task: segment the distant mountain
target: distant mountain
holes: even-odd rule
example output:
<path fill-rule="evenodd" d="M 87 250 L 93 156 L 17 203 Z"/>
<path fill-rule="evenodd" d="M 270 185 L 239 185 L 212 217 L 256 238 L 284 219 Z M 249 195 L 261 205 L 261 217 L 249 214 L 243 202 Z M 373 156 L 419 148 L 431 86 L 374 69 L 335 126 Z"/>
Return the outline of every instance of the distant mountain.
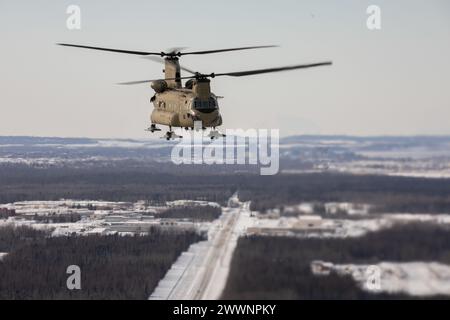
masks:
<path fill-rule="evenodd" d="M 379 174 L 442 176 L 450 176 L 450 136 L 378 136 L 368 137 L 339 135 L 335 136 L 327 135 L 303 135 L 282 138 L 279 145 L 280 167 L 285 172 L 326 171 Z M 27 165 L 52 166 L 68 165 L 73 166 L 83 166 L 101 163 L 129 160 L 148 165 L 160 162 L 171 162 L 171 153 L 178 140 L 168 141 L 157 139 L 140 140 L 134 139 L 103 139 L 81 138 L 39 137 L 22 137 L 0 136 L 0 163 L 19 163 Z M 210 144 L 210 140 L 205 138 L 204 145 Z"/>

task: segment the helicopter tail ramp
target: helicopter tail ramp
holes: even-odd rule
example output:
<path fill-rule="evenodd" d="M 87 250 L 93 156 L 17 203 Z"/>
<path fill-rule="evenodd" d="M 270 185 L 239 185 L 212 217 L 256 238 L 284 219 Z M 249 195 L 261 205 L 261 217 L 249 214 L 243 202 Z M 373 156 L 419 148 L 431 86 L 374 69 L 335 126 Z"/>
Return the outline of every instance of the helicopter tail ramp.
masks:
<path fill-rule="evenodd" d="M 151 300 L 201 300 L 206 299 L 210 300 L 219 299 L 225 287 L 234 250 L 236 247 L 238 238 L 246 228 L 246 217 L 250 218 L 249 203 L 240 203 L 240 205 L 233 208 L 224 208 L 221 217 L 213 222 L 210 228 L 208 236 L 208 240 L 191 245 L 189 249 L 180 256 L 163 278 L 149 298 Z"/>

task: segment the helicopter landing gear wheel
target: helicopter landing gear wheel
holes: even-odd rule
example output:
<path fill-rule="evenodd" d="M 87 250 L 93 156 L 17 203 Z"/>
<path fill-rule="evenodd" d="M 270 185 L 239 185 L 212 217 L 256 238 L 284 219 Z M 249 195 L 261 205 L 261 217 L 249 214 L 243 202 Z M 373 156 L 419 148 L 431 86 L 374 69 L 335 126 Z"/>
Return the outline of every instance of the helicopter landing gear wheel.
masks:
<path fill-rule="evenodd" d="M 215 126 L 210 132 L 208 135 L 208 138 L 209 136 L 211 140 L 212 140 L 220 138 L 226 137 L 226 135 L 222 133 L 217 130 L 215 130 Z"/>
<path fill-rule="evenodd" d="M 156 125 L 155 124 L 151 124 L 151 126 L 145 130 L 148 131 L 152 133 L 156 131 L 161 131 L 161 129 L 156 127 Z"/>
<path fill-rule="evenodd" d="M 171 140 L 175 140 L 175 138 L 181 138 L 179 139 L 183 138 L 182 136 L 175 134 L 176 133 L 172 131 L 168 131 L 163 137 L 160 138 L 165 139 L 168 141 Z"/>

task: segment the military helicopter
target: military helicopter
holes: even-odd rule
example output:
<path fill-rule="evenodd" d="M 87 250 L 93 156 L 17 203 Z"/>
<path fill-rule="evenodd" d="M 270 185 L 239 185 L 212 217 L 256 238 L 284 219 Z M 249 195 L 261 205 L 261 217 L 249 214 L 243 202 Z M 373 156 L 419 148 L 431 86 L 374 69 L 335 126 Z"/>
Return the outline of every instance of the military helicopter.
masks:
<path fill-rule="evenodd" d="M 201 122 L 201 129 L 212 128 L 208 136 L 212 139 L 226 136 L 215 129 L 223 124 L 223 120 L 219 110 L 218 100 L 220 97 L 211 92 L 210 79 L 223 76 L 240 77 L 260 74 L 331 65 L 330 61 L 323 62 L 244 71 L 206 74 L 194 71 L 180 65 L 179 58 L 186 55 L 201 55 L 242 50 L 258 49 L 276 47 L 272 45 L 240 47 L 201 51 L 182 52 L 183 48 L 175 48 L 159 52 L 151 52 L 135 51 L 62 43 L 57 44 L 63 46 L 137 55 L 142 56 L 154 61 L 164 63 L 165 67 L 163 71 L 165 75 L 165 79 L 144 80 L 119 83 L 125 85 L 149 83 L 155 94 L 149 101 L 155 105 L 150 117 L 151 125 L 147 130 L 151 132 L 162 131 L 156 125 L 164 125 L 170 128 L 162 138 L 169 140 L 183 137 L 175 134 L 172 128 L 179 127 L 193 130 Z M 193 74 L 190 76 L 181 76 L 181 70 Z M 182 80 L 188 80 L 183 88 Z"/>

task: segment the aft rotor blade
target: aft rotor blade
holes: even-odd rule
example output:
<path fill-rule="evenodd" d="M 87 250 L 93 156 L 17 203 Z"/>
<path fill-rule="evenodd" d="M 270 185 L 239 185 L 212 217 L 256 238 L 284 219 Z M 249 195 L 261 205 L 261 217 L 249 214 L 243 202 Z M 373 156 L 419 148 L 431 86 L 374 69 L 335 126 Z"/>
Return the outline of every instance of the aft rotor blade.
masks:
<path fill-rule="evenodd" d="M 163 58 L 151 55 L 147 56 L 143 56 L 143 58 L 148 59 L 152 61 L 157 62 L 163 64 L 165 64 L 165 60 Z M 185 67 L 185 66 L 180 65 L 180 69 L 187 72 L 193 74 L 195 74 L 198 73 L 190 69 Z"/>
<path fill-rule="evenodd" d="M 274 68 L 261 69 L 245 71 L 222 73 L 201 74 L 197 74 L 193 76 L 188 76 L 184 77 L 161 79 L 149 80 L 137 81 L 121 83 L 119 84 L 137 84 L 144 83 L 161 80 L 178 80 L 189 79 L 208 78 L 212 78 L 220 76 L 228 76 L 239 77 L 260 74 L 278 72 L 293 70 L 298 69 L 302 69 L 315 67 L 328 65 L 332 65 L 332 61 L 327 61 L 329 62 L 324 62 L 308 64 L 289 66 Z"/>
<path fill-rule="evenodd" d="M 155 80 L 140 80 L 142 81 L 138 81 L 124 82 L 118 83 L 116 84 L 123 85 L 130 85 L 139 84 L 150 83 Z"/>
<path fill-rule="evenodd" d="M 331 61 L 327 62 L 323 62 L 310 64 L 305 64 L 299 65 L 289 66 L 274 68 L 261 69 L 245 71 L 234 72 L 213 74 L 211 75 L 212 77 L 221 76 L 230 76 L 237 77 L 253 75 L 260 74 L 278 72 L 291 70 L 308 68 L 328 65 L 332 65 Z"/>
<path fill-rule="evenodd" d="M 104 51 L 112 52 L 129 54 L 140 55 L 156 55 L 160 56 L 162 52 L 156 53 L 158 52 L 152 52 L 136 51 L 117 49 L 100 47 L 88 46 L 83 45 L 79 45 L 63 43 L 57 43 L 57 45 L 63 46 L 80 48 L 97 50 Z"/>
<path fill-rule="evenodd" d="M 266 48 L 279 47 L 275 45 L 265 45 L 263 46 L 253 46 L 245 47 L 229 48 L 223 49 L 209 50 L 203 51 L 185 52 L 181 52 L 178 54 L 183 55 L 196 55 L 209 54 L 223 52 L 236 51 L 241 50 L 258 49 L 262 48 Z"/>

